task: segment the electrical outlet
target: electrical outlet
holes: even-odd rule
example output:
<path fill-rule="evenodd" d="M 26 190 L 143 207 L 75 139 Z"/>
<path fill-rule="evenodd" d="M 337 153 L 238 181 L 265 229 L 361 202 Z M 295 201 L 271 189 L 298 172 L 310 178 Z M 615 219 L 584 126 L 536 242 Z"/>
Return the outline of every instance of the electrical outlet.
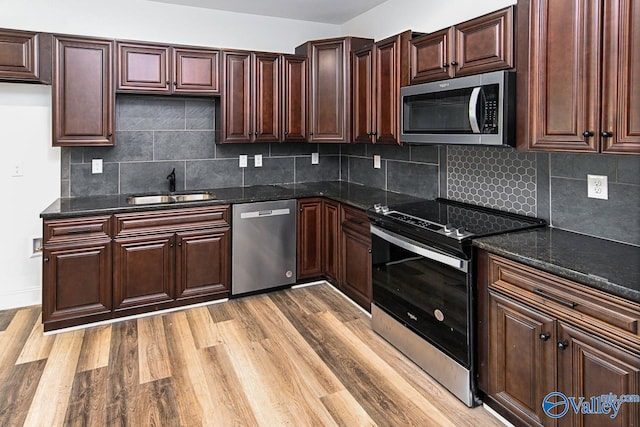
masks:
<path fill-rule="evenodd" d="M 256 154 L 254 157 L 254 167 L 262 167 L 262 154 Z"/>
<path fill-rule="evenodd" d="M 319 164 L 319 153 L 316 152 L 311 154 L 311 161 L 312 165 L 316 165 Z"/>
<path fill-rule="evenodd" d="M 248 155 L 240 155 L 239 158 L 239 167 L 241 168 L 245 168 L 247 167 L 248 159 Z"/>
<path fill-rule="evenodd" d="M 602 199 L 607 200 L 608 198 L 608 177 L 600 175 L 587 175 L 588 191 L 588 198 Z"/>
<path fill-rule="evenodd" d="M 92 159 L 92 174 L 99 174 L 103 173 L 103 160 L 101 159 Z"/>
<path fill-rule="evenodd" d="M 42 238 L 40 237 L 36 237 L 32 239 L 31 244 L 31 252 L 30 256 L 32 257 L 36 256 L 41 255 L 43 249 L 42 244 Z"/>
<path fill-rule="evenodd" d="M 373 158 L 373 167 L 376 169 L 380 169 L 381 167 L 381 156 L 379 155 L 374 155 Z"/>
<path fill-rule="evenodd" d="M 11 172 L 11 177 L 22 177 L 24 174 L 24 162 L 22 161 L 17 161 L 12 165 Z"/>

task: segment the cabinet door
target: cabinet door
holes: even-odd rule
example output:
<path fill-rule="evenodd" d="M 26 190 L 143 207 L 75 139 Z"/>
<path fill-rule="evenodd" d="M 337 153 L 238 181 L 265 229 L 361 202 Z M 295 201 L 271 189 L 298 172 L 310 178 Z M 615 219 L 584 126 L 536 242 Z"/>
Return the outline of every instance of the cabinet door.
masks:
<path fill-rule="evenodd" d="M 603 74 L 602 78 L 603 88 L 602 122 L 601 130 L 607 136 L 601 137 L 602 151 L 613 153 L 640 153 L 640 5 L 637 1 L 629 0 L 604 1 L 603 56 Z"/>
<path fill-rule="evenodd" d="M 90 316 L 110 313 L 112 305 L 112 272 L 111 245 L 110 240 L 102 240 L 74 245 L 70 244 L 52 248 L 45 248 L 43 255 L 43 322 L 47 331 L 48 324 L 65 320 L 80 319 Z"/>
<path fill-rule="evenodd" d="M 315 198 L 313 199 L 304 199 L 298 201 L 298 216 L 297 220 L 298 236 L 298 254 L 297 258 L 298 262 L 297 269 L 299 279 L 303 278 L 320 276 L 322 273 L 322 200 Z"/>
<path fill-rule="evenodd" d="M 172 233 L 165 235 L 158 235 L 118 239 L 114 240 L 114 280 L 113 287 L 114 311 L 173 301 L 174 297 L 175 261 L 174 237 Z"/>
<path fill-rule="evenodd" d="M 559 389 L 568 397 L 583 397 L 587 400 L 594 396 L 599 396 L 613 394 L 618 397 L 622 395 L 640 395 L 640 355 L 626 351 L 595 336 L 582 331 L 560 322 L 557 344 L 559 348 L 558 357 Z M 577 414 L 570 408 L 565 416 L 559 419 L 559 425 L 576 426 L 637 426 L 640 419 L 639 403 L 621 403 L 619 413 L 613 418 L 607 415 L 587 415 Z"/>
<path fill-rule="evenodd" d="M 305 142 L 307 138 L 306 119 L 307 121 L 307 98 L 306 94 L 307 86 L 307 62 L 305 57 L 299 56 L 283 55 L 283 88 L 282 107 L 281 111 L 283 120 L 282 139 L 283 142 Z"/>
<path fill-rule="evenodd" d="M 340 215 L 339 204 L 326 200 L 323 202 L 322 239 L 323 244 L 322 251 L 322 263 L 324 274 L 336 284 L 340 282 L 340 259 L 339 255 L 340 243 Z"/>
<path fill-rule="evenodd" d="M 247 52 L 223 52 L 223 58 L 224 68 L 223 79 L 224 85 L 222 97 L 223 101 L 222 114 L 223 135 L 222 142 L 252 142 L 253 134 L 251 127 L 251 82 L 250 75 L 251 53 Z"/>
<path fill-rule="evenodd" d="M 444 79 L 449 77 L 453 77 L 453 67 L 450 66 L 452 46 L 452 29 L 445 29 L 434 33 L 417 37 L 411 41 L 411 49 L 410 53 L 411 63 L 411 84 L 419 83 Z"/>
<path fill-rule="evenodd" d="M 173 48 L 173 59 L 175 70 L 175 76 L 173 92 L 178 93 L 192 94 L 213 95 L 220 93 L 219 78 L 219 51 L 214 50 L 178 48 Z"/>
<path fill-rule="evenodd" d="M 53 146 L 77 146 L 90 145 L 109 146 L 114 144 L 113 131 L 115 95 L 113 89 L 113 41 L 57 36 L 55 42 L 52 90 L 53 128 Z"/>
<path fill-rule="evenodd" d="M 334 40 L 323 42 L 314 42 L 311 46 L 311 75 L 310 82 L 311 86 L 310 125 L 309 142 L 347 142 L 347 84 L 347 71 L 345 53 L 346 55 L 346 40 Z"/>
<path fill-rule="evenodd" d="M 514 66 L 514 49 L 513 6 L 460 24 L 454 27 L 455 47 L 455 61 L 451 63 L 455 76 L 460 76 L 511 68 Z"/>
<path fill-rule="evenodd" d="M 230 277 L 230 242 L 229 235 L 231 230 L 227 227 L 192 232 L 183 232 L 177 233 L 176 242 L 177 247 L 176 258 L 176 299 L 183 299 L 211 295 L 229 291 Z"/>
<path fill-rule="evenodd" d="M 600 116 L 600 44 L 601 24 L 599 2 L 579 0 L 554 1 L 548 0 L 531 0 L 529 76 L 529 110 L 527 114 L 530 129 L 529 148 L 549 150 L 564 150 L 586 152 L 598 152 L 598 134 Z"/>
<path fill-rule="evenodd" d="M 36 33 L 5 30 L 0 30 L 0 80 L 38 80 L 39 68 L 37 51 L 38 49 L 38 34 Z"/>
<path fill-rule="evenodd" d="M 354 142 L 371 143 L 374 138 L 374 104 L 373 100 L 374 96 L 374 46 L 366 49 L 352 53 L 352 106 L 353 110 L 352 115 L 352 129 Z"/>
<path fill-rule="evenodd" d="M 263 53 L 255 53 L 253 56 L 253 92 L 252 101 L 253 123 L 252 128 L 254 135 L 254 142 L 278 142 L 280 139 L 280 76 L 279 55 Z"/>
<path fill-rule="evenodd" d="M 347 295 L 366 310 L 370 312 L 372 295 L 371 276 L 371 247 L 370 235 L 364 234 L 359 230 L 354 229 L 349 226 L 347 221 L 343 221 L 341 236 L 341 246 L 340 251 L 342 271 L 340 289 Z"/>
<path fill-rule="evenodd" d="M 399 109 L 400 91 L 402 75 L 406 70 L 401 66 L 402 58 L 403 44 L 407 35 L 403 34 L 376 44 L 374 64 L 375 73 L 374 86 L 374 107 L 375 113 L 374 142 L 378 143 L 393 144 L 399 143 L 399 135 L 398 135 L 400 115 Z"/>
<path fill-rule="evenodd" d="M 554 319 L 531 309 L 522 304 L 508 299 L 490 290 L 489 295 L 489 387 L 488 394 L 507 409 L 531 425 L 552 425 L 554 420 L 546 416 L 542 409 L 542 401 L 549 392 L 556 391 L 555 340 L 556 335 Z"/>
<path fill-rule="evenodd" d="M 170 48 L 166 46 L 147 44 L 124 43 L 118 42 L 118 85 L 117 90 L 122 92 L 126 91 L 160 93 L 170 93 L 173 82 L 171 81 L 172 75 L 170 60 Z"/>

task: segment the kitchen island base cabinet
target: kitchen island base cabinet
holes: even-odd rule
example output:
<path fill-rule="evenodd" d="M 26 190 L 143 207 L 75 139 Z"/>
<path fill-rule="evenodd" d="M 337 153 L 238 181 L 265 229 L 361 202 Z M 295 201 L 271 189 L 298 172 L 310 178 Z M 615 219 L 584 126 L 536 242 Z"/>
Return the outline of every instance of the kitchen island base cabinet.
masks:
<path fill-rule="evenodd" d="M 640 304 L 620 298 L 483 251 L 478 251 L 478 281 L 479 369 L 478 388 L 485 393 L 485 402 L 515 425 L 591 425 L 638 426 L 640 406 L 635 403 L 622 403 L 617 416 L 577 414 L 570 409 L 562 418 L 555 419 L 544 412 L 542 404 L 548 393 L 559 392 L 566 396 L 587 399 L 604 395 L 640 395 Z"/>

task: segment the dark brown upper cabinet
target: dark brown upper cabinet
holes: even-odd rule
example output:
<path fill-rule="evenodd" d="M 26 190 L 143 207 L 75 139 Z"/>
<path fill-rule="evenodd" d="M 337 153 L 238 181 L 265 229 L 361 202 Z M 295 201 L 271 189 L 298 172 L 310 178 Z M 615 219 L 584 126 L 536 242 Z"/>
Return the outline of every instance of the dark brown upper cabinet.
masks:
<path fill-rule="evenodd" d="M 113 54 L 114 42 L 110 40 L 64 36 L 54 36 L 52 97 L 53 123 L 53 146 L 114 146 L 114 115 L 115 93 L 113 86 Z"/>
<path fill-rule="evenodd" d="M 372 44 L 374 40 L 358 38 L 347 37 L 333 39 L 310 41 L 296 48 L 296 54 L 307 56 L 309 63 L 309 87 L 308 92 L 309 128 L 308 142 L 351 142 L 351 52 Z"/>
<path fill-rule="evenodd" d="M 640 58 L 638 41 L 640 37 L 640 7 L 633 0 L 570 0 L 559 2 L 540 0 L 521 0 L 518 7 L 518 21 L 526 24 L 519 26 L 518 41 L 518 149 L 625 154 L 640 154 L 640 92 L 637 85 L 640 80 Z"/>
<path fill-rule="evenodd" d="M 0 81 L 15 81 L 20 82 L 51 83 L 51 50 L 52 38 L 50 34 L 43 34 L 32 32 L 0 29 Z"/>
<path fill-rule="evenodd" d="M 224 70 L 223 74 L 224 88 L 222 92 L 222 134 L 219 142 L 230 143 L 276 142 L 280 140 L 280 54 L 234 51 L 223 51 Z"/>
<path fill-rule="evenodd" d="M 419 83 L 510 68 L 514 68 L 514 10 L 513 6 L 465 22 L 439 31 L 418 37 L 411 41 L 411 84 Z"/>
<path fill-rule="evenodd" d="M 306 94 L 307 86 L 307 64 L 306 57 L 291 55 L 283 55 L 282 60 L 282 107 L 281 111 L 282 115 L 282 142 L 303 142 L 307 140 L 306 122 L 307 118 L 307 98 Z"/>
<path fill-rule="evenodd" d="M 216 95 L 220 93 L 219 76 L 219 51 L 215 50 L 186 47 L 174 47 L 148 43 L 118 42 L 118 64 L 117 68 L 118 84 L 117 91 L 122 92 L 153 93 L 166 94 L 177 93 L 195 95 Z"/>
<path fill-rule="evenodd" d="M 354 52 L 352 59 L 353 74 L 352 87 L 352 118 L 353 138 L 354 142 L 393 144 L 399 144 L 398 134 L 400 118 L 399 102 L 400 94 L 400 87 L 409 84 L 409 53 L 410 41 L 413 35 L 411 31 L 407 31 L 378 42 L 374 45 Z"/>

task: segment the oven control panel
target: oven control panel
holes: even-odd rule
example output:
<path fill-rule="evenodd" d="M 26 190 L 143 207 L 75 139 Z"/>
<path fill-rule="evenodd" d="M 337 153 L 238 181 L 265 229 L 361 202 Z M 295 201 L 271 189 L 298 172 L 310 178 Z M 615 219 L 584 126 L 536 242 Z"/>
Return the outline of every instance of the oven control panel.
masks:
<path fill-rule="evenodd" d="M 376 213 L 392 219 L 418 228 L 443 235 L 454 239 L 461 240 L 473 236 L 473 233 L 468 232 L 464 227 L 456 227 L 450 224 L 440 224 L 394 210 L 390 210 L 389 207 L 379 204 L 374 204 L 374 210 Z"/>

